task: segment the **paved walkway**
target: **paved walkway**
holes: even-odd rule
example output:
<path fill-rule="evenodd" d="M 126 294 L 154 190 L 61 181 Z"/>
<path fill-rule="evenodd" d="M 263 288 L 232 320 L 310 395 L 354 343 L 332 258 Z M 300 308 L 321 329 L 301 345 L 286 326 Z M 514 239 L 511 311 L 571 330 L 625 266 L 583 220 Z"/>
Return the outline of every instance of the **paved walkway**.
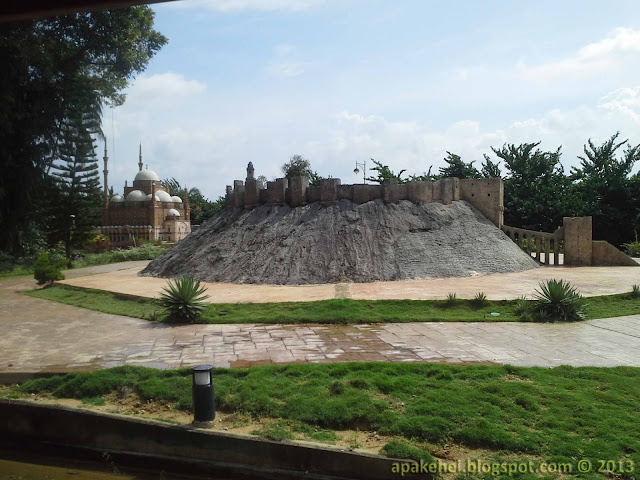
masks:
<path fill-rule="evenodd" d="M 523 296 L 531 296 L 543 281 L 554 278 L 570 281 L 585 296 L 630 292 L 633 284 L 640 284 L 640 268 L 628 267 L 542 267 L 522 272 L 459 278 L 442 278 L 386 282 L 323 284 L 319 285 L 262 285 L 215 283 L 205 283 L 210 303 L 254 303 L 296 301 L 311 301 L 338 298 L 349 298 L 366 300 L 385 299 L 444 299 L 452 291 L 460 298 L 472 298 L 479 292 L 483 292 L 492 300 L 513 299 Z M 138 263 L 135 267 L 87 277 L 69 278 L 61 283 L 148 297 L 157 297 L 167 282 L 166 278 L 142 277 L 137 275 L 146 263 Z"/>
<path fill-rule="evenodd" d="M 30 278 L 0 280 L 0 373 L 21 372 L 91 370 L 122 365 L 140 365 L 161 368 L 174 368 L 206 363 L 222 366 L 241 367 L 265 363 L 374 361 L 472 363 L 503 363 L 532 366 L 576 365 L 610 366 L 619 365 L 640 366 L 640 315 L 569 324 L 488 323 L 415 323 L 343 326 L 223 325 L 192 325 L 172 327 L 137 319 L 100 313 L 22 295 L 19 291 L 35 287 Z M 68 272 L 67 278 L 82 277 L 87 282 L 96 274 L 132 266 L 120 264 Z"/>

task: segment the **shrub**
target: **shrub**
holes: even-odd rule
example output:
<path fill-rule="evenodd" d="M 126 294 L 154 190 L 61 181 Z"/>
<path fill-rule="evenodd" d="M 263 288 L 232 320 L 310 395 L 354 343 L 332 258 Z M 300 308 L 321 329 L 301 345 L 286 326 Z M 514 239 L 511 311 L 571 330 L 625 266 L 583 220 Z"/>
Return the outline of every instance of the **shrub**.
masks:
<path fill-rule="evenodd" d="M 635 241 L 628 243 L 624 244 L 625 249 L 627 254 L 632 257 L 640 257 L 640 240 L 639 242 L 637 231 L 635 233 Z"/>
<path fill-rule="evenodd" d="M 64 266 L 64 259 L 61 260 L 50 257 L 49 253 L 44 252 L 39 255 L 35 265 L 34 277 L 39 285 L 46 284 L 50 284 L 57 280 L 61 280 L 65 278 L 60 269 Z"/>
<path fill-rule="evenodd" d="M 474 307 L 479 308 L 480 308 L 487 305 L 488 304 L 487 295 L 482 292 L 478 292 L 470 302 Z"/>
<path fill-rule="evenodd" d="M 169 315 L 172 320 L 179 322 L 192 322 L 200 316 L 205 307 L 204 300 L 210 297 L 202 294 L 206 291 L 206 288 L 202 287 L 200 282 L 190 277 L 183 277 L 173 281 L 170 280 L 161 295 L 161 304 L 169 310 Z"/>
<path fill-rule="evenodd" d="M 545 322 L 550 321 L 577 321 L 585 319 L 584 306 L 584 301 L 575 288 L 571 286 L 569 282 L 554 279 L 540 284 L 540 291 L 536 290 L 535 300 L 532 305 L 531 316 L 532 320 Z"/>
<path fill-rule="evenodd" d="M 515 315 L 520 316 L 522 316 L 526 314 L 530 311 L 531 306 L 529 301 L 527 300 L 525 296 L 521 296 L 516 300 L 516 305 L 514 311 Z"/>
<path fill-rule="evenodd" d="M 631 298 L 639 298 L 640 296 L 640 286 L 638 285 L 633 285 L 632 288 L 632 290 L 630 294 Z"/>
<path fill-rule="evenodd" d="M 92 253 L 97 253 L 106 251 L 109 247 L 109 239 L 105 235 L 99 234 L 88 240 L 84 246 L 85 250 Z"/>
<path fill-rule="evenodd" d="M 456 293 L 449 293 L 445 301 L 445 305 L 448 306 L 453 306 L 458 301 Z"/>

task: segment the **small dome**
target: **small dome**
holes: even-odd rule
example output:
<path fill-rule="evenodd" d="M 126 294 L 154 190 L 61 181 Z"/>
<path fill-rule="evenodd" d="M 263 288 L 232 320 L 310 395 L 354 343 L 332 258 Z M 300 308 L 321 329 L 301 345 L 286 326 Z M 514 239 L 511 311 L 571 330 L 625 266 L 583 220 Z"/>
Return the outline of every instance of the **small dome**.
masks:
<path fill-rule="evenodd" d="M 146 200 L 149 201 L 152 199 L 152 194 L 148 194 L 146 197 Z M 160 201 L 159 197 L 156 195 L 155 199 L 156 201 Z"/>
<path fill-rule="evenodd" d="M 182 199 L 178 196 L 174 196 L 176 195 L 172 196 L 171 197 L 172 201 L 176 203 L 182 203 Z"/>
<path fill-rule="evenodd" d="M 111 198 L 110 202 L 116 203 L 123 202 L 124 200 L 123 196 L 119 195 L 115 195 Z"/>
<path fill-rule="evenodd" d="M 136 176 L 135 175 L 134 181 L 141 181 L 148 180 L 159 181 L 160 179 L 156 173 L 151 170 L 140 170 Z"/>
<path fill-rule="evenodd" d="M 180 213 L 175 209 L 170 209 L 167 214 L 167 216 L 174 216 L 179 217 L 180 215 Z"/>
<path fill-rule="evenodd" d="M 156 193 L 156 197 L 160 200 L 158 201 L 167 202 L 173 202 L 172 197 L 166 192 L 162 190 L 157 190 Z"/>
<path fill-rule="evenodd" d="M 146 200 L 146 196 L 143 191 L 137 190 L 132 190 L 126 197 L 126 201 L 142 201 Z"/>

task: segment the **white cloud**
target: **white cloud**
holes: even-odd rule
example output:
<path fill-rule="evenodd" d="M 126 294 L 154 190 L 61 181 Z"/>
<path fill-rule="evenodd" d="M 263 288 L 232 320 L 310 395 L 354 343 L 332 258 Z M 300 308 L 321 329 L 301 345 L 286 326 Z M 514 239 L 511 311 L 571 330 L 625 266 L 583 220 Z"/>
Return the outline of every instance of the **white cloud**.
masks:
<path fill-rule="evenodd" d="M 182 101 L 189 97 L 204 93 L 207 89 L 206 84 L 197 80 L 186 79 L 183 75 L 171 72 L 167 72 L 148 76 L 142 74 L 136 78 L 127 92 L 128 94 L 127 103 L 142 104 L 149 108 L 160 106 L 170 106 Z"/>
<path fill-rule="evenodd" d="M 178 8 L 206 8 L 211 10 L 220 12 L 231 13 L 251 10 L 260 11 L 299 11 L 314 8 L 323 5 L 328 0 L 183 0 L 185 1 L 172 2 L 168 5 Z"/>
<path fill-rule="evenodd" d="M 287 44 L 281 44 L 274 47 L 275 59 L 266 67 L 266 71 L 270 76 L 283 78 L 299 76 L 307 72 L 308 69 L 313 65 L 312 62 L 296 60 L 296 49 L 294 46 Z"/>
<path fill-rule="evenodd" d="M 535 66 L 528 66 L 522 62 L 517 68 L 521 77 L 528 80 L 542 81 L 555 79 L 559 77 L 573 77 L 585 75 L 590 75 L 606 71 L 614 67 L 621 65 L 631 57 L 637 57 L 640 53 L 640 31 L 632 28 L 620 27 L 611 32 L 606 38 L 583 47 L 573 56 L 557 61 L 542 64 Z"/>

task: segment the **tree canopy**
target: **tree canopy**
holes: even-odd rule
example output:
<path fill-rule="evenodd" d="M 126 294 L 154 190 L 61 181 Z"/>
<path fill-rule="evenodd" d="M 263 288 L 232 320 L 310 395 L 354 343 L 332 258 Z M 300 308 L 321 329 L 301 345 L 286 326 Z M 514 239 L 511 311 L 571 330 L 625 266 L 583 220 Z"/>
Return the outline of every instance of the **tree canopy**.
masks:
<path fill-rule="evenodd" d="M 151 57 L 168 41 L 165 37 L 153 29 L 154 12 L 148 7 L 140 6 L 121 9 L 81 13 L 33 21 L 0 24 L 0 62 L 2 69 L 0 76 L 0 164 L 3 174 L 0 178 L 0 224 L 3 234 L 0 238 L 0 249 L 25 254 L 34 229 L 42 229 L 41 213 L 36 206 L 41 202 L 48 172 L 60 153 L 64 124 L 69 104 L 78 101 L 78 91 L 82 90 L 83 114 L 98 116 L 103 102 L 118 105 L 124 101 L 123 90 L 134 75 L 144 70 Z"/>

